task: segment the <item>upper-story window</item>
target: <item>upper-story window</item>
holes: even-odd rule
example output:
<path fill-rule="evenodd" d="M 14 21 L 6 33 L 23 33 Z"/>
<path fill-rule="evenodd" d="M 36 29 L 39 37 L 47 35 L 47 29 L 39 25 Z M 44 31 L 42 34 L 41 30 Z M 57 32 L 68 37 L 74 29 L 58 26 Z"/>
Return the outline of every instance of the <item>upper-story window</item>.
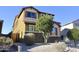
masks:
<path fill-rule="evenodd" d="M 24 16 L 31 18 L 36 18 L 36 13 L 32 12 L 26 12 L 26 15 Z"/>
<path fill-rule="evenodd" d="M 53 27 L 55 28 L 52 28 L 52 32 L 56 34 L 57 36 L 57 28 Z"/>

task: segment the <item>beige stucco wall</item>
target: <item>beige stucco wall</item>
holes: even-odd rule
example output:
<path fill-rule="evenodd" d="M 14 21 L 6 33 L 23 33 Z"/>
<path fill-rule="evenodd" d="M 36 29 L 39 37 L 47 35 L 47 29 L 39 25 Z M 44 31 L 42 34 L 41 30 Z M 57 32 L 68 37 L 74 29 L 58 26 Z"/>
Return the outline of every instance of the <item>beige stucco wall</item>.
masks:
<path fill-rule="evenodd" d="M 73 23 L 71 23 L 67 25 L 61 27 L 61 31 L 63 31 L 65 29 L 73 29 L 74 28 Z"/>
<path fill-rule="evenodd" d="M 53 37 L 54 36 L 60 36 L 60 26 L 58 26 L 58 25 L 54 23 L 53 25 L 56 29 L 57 27 L 57 35 L 56 34 L 52 32 Z"/>

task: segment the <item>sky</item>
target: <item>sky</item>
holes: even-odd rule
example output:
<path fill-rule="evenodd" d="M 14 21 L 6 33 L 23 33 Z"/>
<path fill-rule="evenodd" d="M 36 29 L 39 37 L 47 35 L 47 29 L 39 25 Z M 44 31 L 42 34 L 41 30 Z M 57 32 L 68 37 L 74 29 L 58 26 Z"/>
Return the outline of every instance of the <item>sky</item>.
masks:
<path fill-rule="evenodd" d="M 79 7 L 77 6 L 33 6 L 40 11 L 41 11 L 53 14 L 55 15 L 53 20 L 54 20 L 61 23 L 61 25 L 63 25 L 71 22 L 75 20 L 79 19 Z M 3 23 L 2 33 L 5 34 L 7 34 L 12 31 L 13 21 L 14 23 L 15 16 L 19 14 L 22 8 L 25 7 L 25 6 L 0 6 L 0 20 L 1 20 L 5 21 Z M 27 7 L 28 6 L 26 6 L 26 7 Z"/>

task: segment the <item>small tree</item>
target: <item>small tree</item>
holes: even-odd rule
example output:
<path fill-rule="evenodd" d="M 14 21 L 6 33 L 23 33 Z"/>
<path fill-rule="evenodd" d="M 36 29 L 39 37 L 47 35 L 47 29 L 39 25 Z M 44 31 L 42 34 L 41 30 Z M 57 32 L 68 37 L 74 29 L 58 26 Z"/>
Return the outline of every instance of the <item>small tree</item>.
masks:
<path fill-rule="evenodd" d="M 43 34 L 43 36 L 46 44 L 48 37 L 49 34 L 52 30 L 53 24 L 52 20 L 53 22 L 53 17 L 48 15 L 42 15 L 44 16 L 40 16 L 36 23 L 36 30 L 41 31 Z"/>
<path fill-rule="evenodd" d="M 67 37 L 71 40 L 74 40 L 75 48 L 76 46 L 76 41 L 79 40 L 79 30 L 77 29 L 73 29 L 69 30 L 69 32 L 67 33 Z"/>

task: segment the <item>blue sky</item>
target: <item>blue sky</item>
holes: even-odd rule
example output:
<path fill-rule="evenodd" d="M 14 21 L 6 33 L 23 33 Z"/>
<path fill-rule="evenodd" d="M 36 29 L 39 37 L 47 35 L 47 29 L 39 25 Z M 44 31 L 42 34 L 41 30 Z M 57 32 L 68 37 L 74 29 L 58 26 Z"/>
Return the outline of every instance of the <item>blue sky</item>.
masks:
<path fill-rule="evenodd" d="M 65 24 L 73 21 L 79 19 L 79 7 L 77 6 L 71 6 L 73 7 L 69 6 L 36 6 L 34 7 L 41 11 L 49 13 L 55 14 L 54 20 L 62 23 L 60 24 L 63 25 Z M 15 18 L 16 15 L 18 15 L 23 7 L 24 6 L 1 6 L 0 9 L 0 20 L 4 20 L 3 24 L 2 33 L 6 34 L 10 32 L 12 30 L 13 22 Z"/>

